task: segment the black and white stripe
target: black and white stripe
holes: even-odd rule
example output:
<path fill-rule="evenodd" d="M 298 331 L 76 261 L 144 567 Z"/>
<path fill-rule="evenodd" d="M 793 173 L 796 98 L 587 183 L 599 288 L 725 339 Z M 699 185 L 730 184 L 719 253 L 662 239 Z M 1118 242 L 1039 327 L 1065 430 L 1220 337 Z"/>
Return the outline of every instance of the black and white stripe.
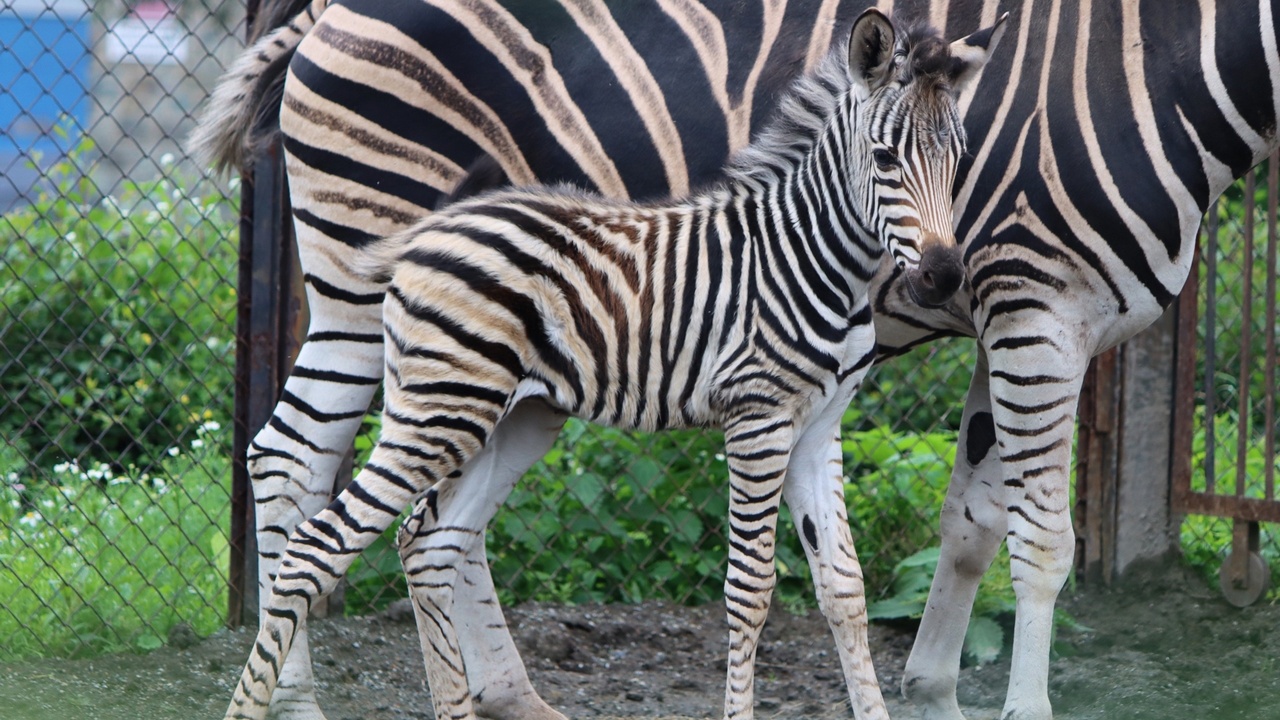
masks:
<path fill-rule="evenodd" d="M 452 621 L 457 576 L 516 477 L 547 449 L 567 415 L 625 428 L 722 427 L 730 473 L 730 545 L 725 593 L 730 631 L 725 718 L 751 718 L 754 655 L 775 582 L 774 552 L 777 511 L 784 495 L 802 521 L 820 602 L 835 635 L 857 717 L 888 718 L 867 647 L 865 595 L 843 501 L 838 422 L 876 354 L 868 288 L 886 248 L 909 272 L 921 269 L 949 236 L 951 179 L 963 146 L 963 129 L 953 103 L 979 54 L 956 62 L 937 35 L 897 32 L 886 16 L 872 9 L 855 22 L 847 49 L 838 49 L 780 103 L 779 117 L 728 169 L 724 183 L 664 204 L 633 204 L 565 189 L 507 190 L 456 203 L 397 236 L 366 246 L 351 263 L 356 272 L 389 284 L 383 308 L 386 380 L 381 438 L 358 478 L 325 509 L 293 530 L 264 610 L 262 628 L 227 717 L 265 718 L 279 669 L 311 604 L 332 589 L 352 559 L 416 501 L 399 538 L 438 718 L 475 718 L 477 691 L 468 684 L 466 642 Z M 501 485 L 491 476 L 503 465 Z"/>

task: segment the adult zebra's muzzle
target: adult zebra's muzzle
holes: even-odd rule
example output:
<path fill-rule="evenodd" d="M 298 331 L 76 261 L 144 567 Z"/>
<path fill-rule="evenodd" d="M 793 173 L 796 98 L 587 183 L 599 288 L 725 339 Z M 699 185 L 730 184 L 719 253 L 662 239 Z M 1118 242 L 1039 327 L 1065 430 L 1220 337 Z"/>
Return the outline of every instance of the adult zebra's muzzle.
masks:
<path fill-rule="evenodd" d="M 927 242 L 921 256 L 921 260 L 917 267 L 907 270 L 905 276 L 908 291 L 915 303 L 928 308 L 936 308 L 946 303 L 963 284 L 964 272 L 960 248 L 954 245 L 946 245 L 940 242 Z"/>

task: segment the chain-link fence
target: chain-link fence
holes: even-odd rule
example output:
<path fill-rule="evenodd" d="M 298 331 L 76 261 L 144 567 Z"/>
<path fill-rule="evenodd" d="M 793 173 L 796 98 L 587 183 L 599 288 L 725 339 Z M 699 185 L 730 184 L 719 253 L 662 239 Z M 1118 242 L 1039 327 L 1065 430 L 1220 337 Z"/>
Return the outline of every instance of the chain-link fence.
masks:
<path fill-rule="evenodd" d="M 7 658 L 154 648 L 178 625 L 206 634 L 227 620 L 231 536 L 230 483 L 237 238 L 235 188 L 220 187 L 187 167 L 180 145 L 197 107 L 243 44 L 243 6 L 234 2 L 87 3 L 82 0 L 28 0 L 0 10 L 6 50 L 0 85 L 4 92 L 3 202 L 0 337 L 0 477 L 4 477 L 0 546 L 0 655 Z M 629 434 L 571 423 L 562 440 L 517 490 L 488 533 L 493 569 L 503 600 L 630 601 L 659 597 L 692 604 L 716 599 L 723 581 L 727 489 L 719 436 L 711 433 Z M 877 594 L 886 591 L 895 562 L 935 542 L 936 512 L 945 488 L 969 363 L 969 341 L 922 348 L 875 376 L 848 415 L 847 454 L 855 532 Z M 365 612 L 404 595 L 397 556 L 384 540 L 351 571 L 346 612 Z M 806 562 L 789 526 L 780 552 L 783 602 L 810 603 Z"/>
<path fill-rule="evenodd" d="M 0 659 L 153 648 L 178 627 L 208 633 L 228 620 L 228 568 L 232 565 L 231 452 L 237 264 L 237 192 L 187 168 L 179 143 L 215 80 L 241 48 L 243 7 L 238 1 L 90 3 L 80 0 L 23 0 L 0 8 L 1 57 L 0 234 L 0 553 Z M 654 597 L 695 604 L 718 598 L 723 581 L 727 483 L 719 436 L 712 433 L 631 434 L 571 422 L 559 443 L 515 491 L 488 531 L 495 582 L 504 601 L 630 602 Z M 948 480 L 973 350 L 972 340 L 951 340 L 925 346 L 874 371 L 846 417 L 844 436 L 851 520 L 874 600 L 902 592 L 893 582 L 899 562 L 937 543 L 937 515 Z M 397 557 L 388 537 L 354 565 L 344 597 L 347 613 L 367 612 L 405 595 Z M 784 514 L 779 551 L 781 603 L 811 604 L 808 571 L 796 534 Z M 1216 521 L 1193 517 L 1184 528 L 1188 554 L 1218 552 L 1225 544 Z M 356 445 L 357 464 L 378 427 L 375 414 Z"/>
<path fill-rule="evenodd" d="M 88 2 L 84 0 L 17 0 L 0 6 L 0 357 L 0 659 L 157 648 L 176 625 L 210 633 L 226 620 L 231 414 L 237 259 L 235 194 L 185 166 L 179 143 L 192 126 L 194 111 L 242 45 L 244 8 L 239 2 Z"/>

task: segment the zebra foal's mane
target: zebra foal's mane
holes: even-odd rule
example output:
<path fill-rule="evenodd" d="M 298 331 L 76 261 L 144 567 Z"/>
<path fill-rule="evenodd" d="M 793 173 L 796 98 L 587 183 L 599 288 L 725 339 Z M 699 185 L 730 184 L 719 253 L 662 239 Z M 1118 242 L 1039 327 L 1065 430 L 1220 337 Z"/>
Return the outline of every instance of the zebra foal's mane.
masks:
<path fill-rule="evenodd" d="M 769 120 L 755 138 L 731 158 L 725 170 L 730 179 L 766 182 L 778 179 L 785 171 L 810 152 L 821 137 L 827 122 L 835 113 L 840 101 L 853 85 L 849 64 L 849 37 L 843 39 L 832 43 L 831 49 L 813 70 L 798 77 L 786 90 Z M 896 81 L 903 86 L 918 81 L 921 97 L 940 101 L 951 89 L 960 72 L 962 61 L 951 54 L 949 45 L 931 25 L 917 23 L 910 26 L 898 36 L 893 62 Z M 855 48 L 854 51 L 868 51 L 870 48 Z"/>

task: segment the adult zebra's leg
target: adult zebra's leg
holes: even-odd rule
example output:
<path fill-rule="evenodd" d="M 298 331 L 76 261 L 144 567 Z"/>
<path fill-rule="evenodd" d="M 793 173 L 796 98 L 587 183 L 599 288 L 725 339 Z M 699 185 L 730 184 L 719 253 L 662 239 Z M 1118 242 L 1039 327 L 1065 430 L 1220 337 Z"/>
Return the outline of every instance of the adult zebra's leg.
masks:
<path fill-rule="evenodd" d="M 845 499 L 838 414 L 834 426 L 828 422 L 807 430 L 793 451 L 784 489 L 785 498 L 801 536 L 812 574 L 819 605 L 834 635 L 855 717 L 860 720 L 888 718 L 871 658 L 867 635 L 867 613 L 864 580 L 851 535 Z"/>
<path fill-rule="evenodd" d="M 728 568 L 724 589 L 730 637 L 724 714 L 725 720 L 753 718 L 754 661 L 761 629 L 767 616 L 776 579 L 775 559 L 777 514 L 794 435 L 793 422 L 766 407 L 743 412 L 725 426 L 726 457 L 730 473 L 730 518 Z"/>
<path fill-rule="evenodd" d="M 311 318 L 308 335 L 271 418 L 251 442 L 246 459 L 254 496 L 258 555 L 259 609 L 262 620 L 286 543 L 295 526 L 322 510 L 328 502 L 342 458 L 350 447 L 382 377 L 381 304 L 386 286 L 363 284 L 342 291 L 316 279 L 306 285 Z M 270 715 L 279 720 L 323 720 L 315 694 L 305 626 L 301 626 L 282 672 Z M 320 257 L 312 256 L 308 264 L 322 262 Z"/>
<path fill-rule="evenodd" d="M 426 493 L 400 531 L 400 551 L 413 599 L 413 604 L 433 698 L 445 695 L 445 682 L 458 694 L 468 691 L 478 716 L 498 720 L 564 720 L 564 716 L 551 708 L 535 693 L 510 635 L 495 592 L 486 557 L 483 529 L 526 470 L 549 450 L 568 416 L 535 399 L 521 402 L 496 427 L 487 446 L 462 470 L 462 475 L 448 478 Z M 428 546 L 430 536 L 445 527 L 481 527 L 470 543 L 452 587 L 452 604 L 461 611 L 453 613 L 460 653 L 466 669 L 465 684 L 458 688 L 458 677 L 448 677 L 449 661 L 436 655 L 438 616 L 448 609 L 447 586 L 438 586 L 433 579 L 438 559 Z"/>
<path fill-rule="evenodd" d="M 1016 614 L 1009 690 L 1002 716 L 1003 720 L 1048 720 L 1052 715 L 1047 686 L 1050 643 L 1056 599 L 1070 573 L 1074 555 L 1074 534 L 1070 511 L 1070 469 L 1077 405 L 1089 357 L 1079 337 L 1060 330 L 1065 320 L 1050 314 L 1047 306 L 1038 303 L 996 319 L 982 339 L 990 364 L 992 413 L 1006 499 L 1011 576 L 1016 598 Z"/>
<path fill-rule="evenodd" d="M 942 549 L 922 622 L 904 672 L 903 694 L 922 707 L 926 720 L 963 720 L 956 698 L 956 684 L 966 630 L 979 582 L 997 553 L 1006 533 L 1005 494 L 991 408 L 987 356 L 980 349 L 963 413 L 956 462 L 941 515 Z"/>

